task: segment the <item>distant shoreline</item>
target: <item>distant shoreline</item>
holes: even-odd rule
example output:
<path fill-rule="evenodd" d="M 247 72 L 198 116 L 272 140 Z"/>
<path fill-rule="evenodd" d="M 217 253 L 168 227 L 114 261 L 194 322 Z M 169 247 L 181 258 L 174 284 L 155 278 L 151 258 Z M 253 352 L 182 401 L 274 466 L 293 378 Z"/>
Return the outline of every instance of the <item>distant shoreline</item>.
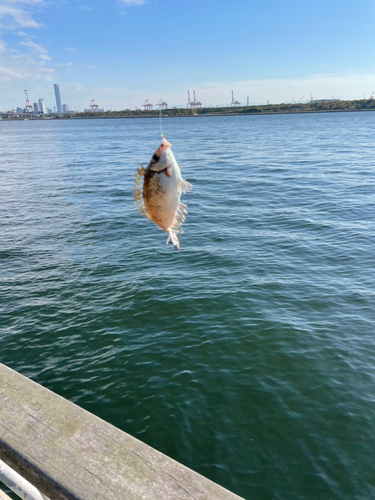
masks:
<path fill-rule="evenodd" d="M 375 99 L 367 99 L 369 100 L 351 101 L 333 101 L 325 100 L 314 102 L 301 104 L 297 103 L 293 104 L 264 105 L 256 106 L 247 106 L 212 108 L 200 108 L 192 109 L 180 108 L 166 109 L 161 111 L 157 110 L 147 111 L 133 110 L 99 112 L 67 113 L 66 115 L 30 116 L 25 115 L 15 116 L 6 116 L 0 113 L 1 121 L 11 121 L 28 120 L 39 121 L 43 120 L 90 119 L 134 118 L 159 118 L 160 114 L 163 118 L 169 117 L 173 118 L 178 117 L 227 116 L 256 115 L 289 114 L 324 113 L 339 112 L 375 111 Z"/>

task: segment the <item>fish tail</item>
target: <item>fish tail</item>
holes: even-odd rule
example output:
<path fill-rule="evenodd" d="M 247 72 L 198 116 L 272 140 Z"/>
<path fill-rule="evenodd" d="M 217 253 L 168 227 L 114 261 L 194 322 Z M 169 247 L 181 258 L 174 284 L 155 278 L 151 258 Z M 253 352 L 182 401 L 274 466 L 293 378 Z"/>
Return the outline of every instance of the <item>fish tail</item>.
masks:
<path fill-rule="evenodd" d="M 176 233 L 173 229 L 169 229 L 169 235 L 166 244 L 168 244 L 170 240 L 171 241 L 172 241 L 175 250 L 178 250 L 180 245 L 180 236 L 176 234 Z"/>

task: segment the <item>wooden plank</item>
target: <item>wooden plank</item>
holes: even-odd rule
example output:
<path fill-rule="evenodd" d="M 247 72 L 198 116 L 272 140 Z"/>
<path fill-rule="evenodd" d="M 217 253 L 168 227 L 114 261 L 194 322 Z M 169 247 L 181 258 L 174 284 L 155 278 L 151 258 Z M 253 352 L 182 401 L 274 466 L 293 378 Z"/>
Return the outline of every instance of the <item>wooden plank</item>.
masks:
<path fill-rule="evenodd" d="M 239 497 L 95 416 L 5 366 L 0 363 L 0 458 L 48 497 L 55 500 L 235 500 Z"/>

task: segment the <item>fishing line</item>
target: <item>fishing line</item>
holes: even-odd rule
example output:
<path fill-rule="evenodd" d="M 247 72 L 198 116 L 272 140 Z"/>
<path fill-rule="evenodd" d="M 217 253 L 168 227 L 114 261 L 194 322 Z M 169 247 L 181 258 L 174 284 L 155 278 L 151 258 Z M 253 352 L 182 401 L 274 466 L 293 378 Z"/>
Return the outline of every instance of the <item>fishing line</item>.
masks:
<path fill-rule="evenodd" d="M 161 91 L 161 79 L 160 66 L 159 62 L 161 61 L 160 38 L 160 27 L 159 4 L 159 0 L 155 0 L 156 10 L 156 29 L 157 45 L 157 49 L 158 73 L 158 82 L 160 102 L 161 103 L 162 102 Z M 159 105 L 159 120 L 160 134 L 163 138 L 162 117 L 162 113 L 161 115 L 162 107 L 160 103 Z"/>

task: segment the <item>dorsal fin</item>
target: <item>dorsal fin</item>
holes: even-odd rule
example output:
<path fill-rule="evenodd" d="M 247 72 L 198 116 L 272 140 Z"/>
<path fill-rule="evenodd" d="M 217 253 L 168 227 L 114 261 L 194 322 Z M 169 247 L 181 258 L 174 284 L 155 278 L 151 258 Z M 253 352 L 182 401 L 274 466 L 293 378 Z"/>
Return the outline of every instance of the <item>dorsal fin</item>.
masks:
<path fill-rule="evenodd" d="M 143 188 L 145 169 L 141 164 L 141 168 L 137 168 L 137 173 L 138 174 L 134 175 L 135 181 L 133 189 L 134 197 L 137 208 L 142 216 L 149 218 L 144 204 L 143 195 Z"/>

